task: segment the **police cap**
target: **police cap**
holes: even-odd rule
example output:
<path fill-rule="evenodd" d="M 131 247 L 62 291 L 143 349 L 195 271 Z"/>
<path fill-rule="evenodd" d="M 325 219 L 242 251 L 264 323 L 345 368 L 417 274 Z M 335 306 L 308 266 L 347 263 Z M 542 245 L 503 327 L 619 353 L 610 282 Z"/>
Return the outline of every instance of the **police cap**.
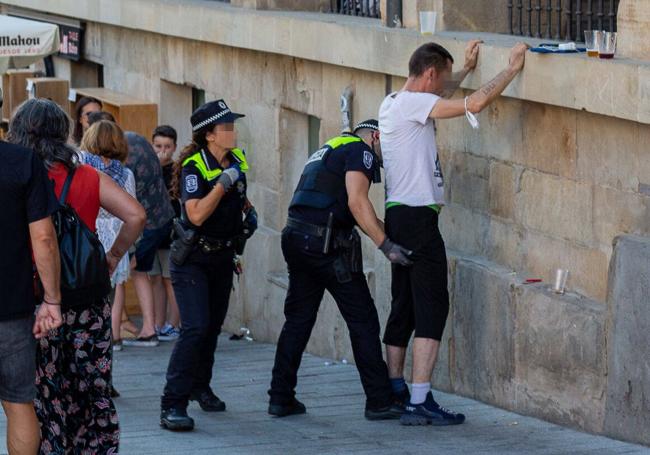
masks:
<path fill-rule="evenodd" d="M 370 119 L 363 121 L 356 125 L 353 130 L 353 133 L 356 134 L 359 130 L 364 129 L 373 129 L 371 130 L 379 131 L 379 125 L 377 120 L 373 119 Z"/>
<path fill-rule="evenodd" d="M 192 113 L 191 118 L 192 131 L 195 132 L 205 128 L 206 127 L 222 123 L 234 123 L 238 118 L 245 117 L 245 115 L 232 112 L 223 99 L 212 101 L 202 105 Z"/>

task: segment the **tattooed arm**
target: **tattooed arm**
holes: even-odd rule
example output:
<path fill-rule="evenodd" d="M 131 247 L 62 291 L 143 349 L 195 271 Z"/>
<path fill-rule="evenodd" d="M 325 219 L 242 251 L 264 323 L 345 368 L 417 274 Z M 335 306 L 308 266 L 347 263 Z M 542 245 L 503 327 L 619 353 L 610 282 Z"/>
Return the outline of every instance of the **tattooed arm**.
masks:
<path fill-rule="evenodd" d="M 493 79 L 478 90 L 468 97 L 467 106 L 469 111 L 473 113 L 479 113 L 495 100 L 506 88 L 519 72 L 523 69 L 525 61 L 525 54 L 528 48 L 526 44 L 520 43 L 512 49 L 508 68 L 503 71 Z M 456 99 L 454 100 L 441 100 L 436 103 L 429 116 L 436 119 L 457 117 L 465 114 L 465 103 L 464 99 Z"/>
<path fill-rule="evenodd" d="M 480 40 L 473 40 L 468 43 L 465 52 L 465 60 L 463 70 L 453 73 L 448 81 L 446 81 L 443 93 L 440 95 L 444 98 L 451 98 L 456 91 L 460 86 L 460 85 L 470 72 L 474 70 L 477 64 L 479 53 L 479 45 L 483 42 Z"/>

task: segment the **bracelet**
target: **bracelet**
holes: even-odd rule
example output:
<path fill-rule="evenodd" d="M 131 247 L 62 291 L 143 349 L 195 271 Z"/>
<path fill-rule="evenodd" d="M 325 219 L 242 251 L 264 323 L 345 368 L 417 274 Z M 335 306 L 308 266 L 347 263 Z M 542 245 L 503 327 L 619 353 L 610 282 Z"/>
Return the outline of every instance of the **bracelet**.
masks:
<path fill-rule="evenodd" d="M 56 306 L 61 306 L 61 302 L 56 303 L 54 302 L 50 302 L 44 299 L 43 300 L 42 302 L 49 305 Z"/>

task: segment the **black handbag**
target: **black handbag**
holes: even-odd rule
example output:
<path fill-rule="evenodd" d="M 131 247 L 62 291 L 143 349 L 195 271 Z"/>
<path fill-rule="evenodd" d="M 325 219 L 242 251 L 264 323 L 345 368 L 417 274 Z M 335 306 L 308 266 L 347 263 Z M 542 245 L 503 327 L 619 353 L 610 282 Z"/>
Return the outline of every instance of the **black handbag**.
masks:
<path fill-rule="evenodd" d="M 111 286 L 108 266 L 104 249 L 97 235 L 81 220 L 73 207 L 67 204 L 66 200 L 76 169 L 71 169 L 68 174 L 59 199 L 60 207 L 52 216 L 53 221 L 59 245 L 61 269 L 61 286 L 62 302 L 65 307 L 72 307 L 97 301 L 106 297 L 111 292 Z"/>

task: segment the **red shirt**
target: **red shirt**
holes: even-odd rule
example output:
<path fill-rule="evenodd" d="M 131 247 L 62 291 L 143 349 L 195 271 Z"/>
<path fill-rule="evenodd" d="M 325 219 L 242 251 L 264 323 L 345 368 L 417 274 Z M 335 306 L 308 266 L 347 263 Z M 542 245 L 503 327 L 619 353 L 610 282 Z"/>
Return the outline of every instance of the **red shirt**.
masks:
<path fill-rule="evenodd" d="M 96 232 L 96 219 L 98 215 L 100 206 L 99 191 L 100 190 L 99 175 L 95 169 L 87 165 L 81 165 L 77 167 L 67 198 L 67 203 L 73 207 L 83 222 L 94 232 Z M 48 172 L 49 178 L 55 181 L 55 195 L 59 198 L 69 171 L 62 164 L 57 163 Z"/>

